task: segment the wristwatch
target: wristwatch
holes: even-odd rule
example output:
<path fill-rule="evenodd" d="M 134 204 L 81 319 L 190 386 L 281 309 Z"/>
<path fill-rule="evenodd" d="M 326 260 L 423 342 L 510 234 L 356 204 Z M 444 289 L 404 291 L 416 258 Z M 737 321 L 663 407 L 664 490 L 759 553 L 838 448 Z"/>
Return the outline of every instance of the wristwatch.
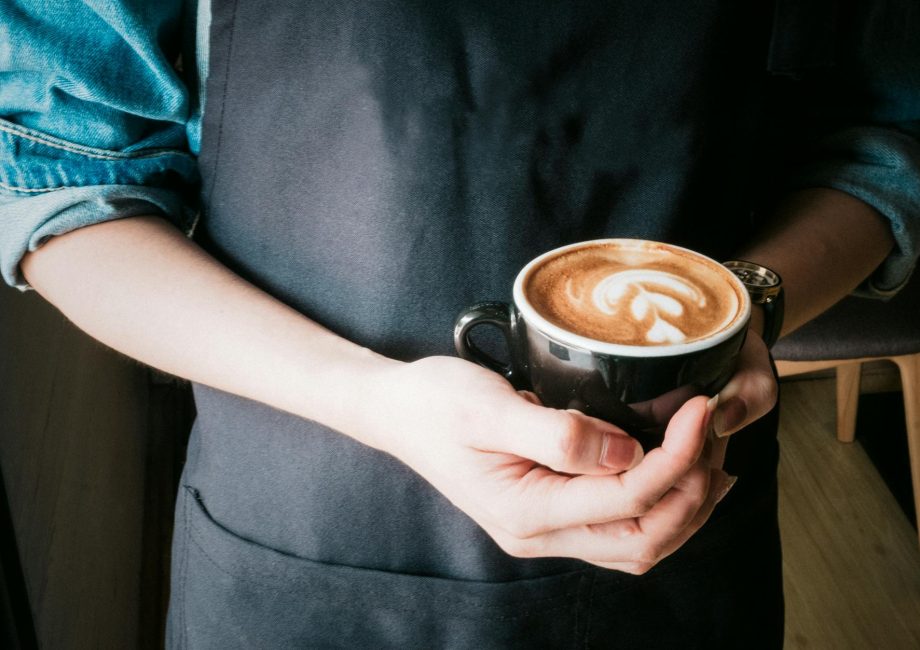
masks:
<path fill-rule="evenodd" d="M 739 278 L 749 293 L 752 303 L 762 306 L 764 315 L 763 332 L 762 339 L 770 349 L 779 337 L 783 325 L 784 307 L 784 295 L 781 278 L 778 273 L 766 267 L 750 262 L 742 260 L 731 260 L 722 263 Z"/>

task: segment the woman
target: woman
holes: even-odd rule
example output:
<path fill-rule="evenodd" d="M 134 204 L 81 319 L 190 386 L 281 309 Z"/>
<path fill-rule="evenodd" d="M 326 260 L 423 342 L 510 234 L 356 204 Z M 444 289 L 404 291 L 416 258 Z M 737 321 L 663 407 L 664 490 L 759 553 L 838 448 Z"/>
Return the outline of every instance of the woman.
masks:
<path fill-rule="evenodd" d="M 458 310 L 480 298 L 504 295 L 526 260 L 563 243 L 606 235 L 668 240 L 722 259 L 741 256 L 778 271 L 786 283 L 788 332 L 858 286 L 882 296 L 898 289 L 917 259 L 918 142 L 893 122 L 910 120 L 910 87 L 870 75 L 871 106 L 854 71 L 873 72 L 854 45 L 904 28 L 918 16 L 896 5 L 867 9 L 872 30 L 854 29 L 866 16 L 838 15 L 839 41 L 831 40 L 827 13 L 776 9 L 638 2 L 525 3 L 275 2 L 269 9 L 251 0 L 199 3 L 188 87 L 169 65 L 178 55 L 181 8 L 125 1 L 9 11 L 18 95 L 3 94 L 6 136 L 3 277 L 21 287 L 32 285 L 88 333 L 128 355 L 195 382 L 197 413 L 177 511 L 169 631 L 172 647 L 767 647 L 782 644 L 782 600 L 776 508 L 776 387 L 756 313 L 737 374 L 716 400 L 692 399 L 672 418 L 664 445 L 644 456 L 636 442 L 608 423 L 543 407 L 487 371 L 453 357 L 450 330 Z M 886 126 L 848 128 L 850 115 L 821 116 L 821 100 L 851 92 L 859 120 Z M 186 148 L 199 156 L 201 215 L 190 241 L 175 226 L 189 228 L 196 167 Z M 884 37 L 870 50 L 881 57 L 905 56 L 911 41 Z M 34 73 L 49 56 L 60 66 L 54 75 Z M 916 77 L 916 59 L 905 59 L 897 74 Z M 816 134 L 812 110 L 833 133 Z"/>

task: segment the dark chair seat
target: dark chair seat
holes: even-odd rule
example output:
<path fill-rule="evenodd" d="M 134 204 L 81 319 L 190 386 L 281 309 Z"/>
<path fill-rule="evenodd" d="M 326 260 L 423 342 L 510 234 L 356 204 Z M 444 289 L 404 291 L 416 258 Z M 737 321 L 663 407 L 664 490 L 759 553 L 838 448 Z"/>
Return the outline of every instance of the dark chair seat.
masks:
<path fill-rule="evenodd" d="M 916 273 L 908 285 L 888 302 L 868 298 L 848 297 L 814 320 L 777 342 L 773 351 L 775 358 L 790 361 L 807 361 L 900 356 L 920 352 L 920 273 Z"/>

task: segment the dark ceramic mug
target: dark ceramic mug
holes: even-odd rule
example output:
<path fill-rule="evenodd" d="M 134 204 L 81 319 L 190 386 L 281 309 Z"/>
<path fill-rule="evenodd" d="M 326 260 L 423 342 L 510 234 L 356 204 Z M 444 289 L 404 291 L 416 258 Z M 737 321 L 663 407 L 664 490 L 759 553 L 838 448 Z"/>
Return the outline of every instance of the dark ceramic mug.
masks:
<path fill-rule="evenodd" d="M 571 249 L 622 240 L 599 240 L 570 245 L 549 252 L 533 260 L 520 271 L 514 283 L 512 303 L 482 302 L 465 309 L 455 322 L 454 339 L 458 355 L 503 375 L 517 388 L 533 391 L 546 406 L 563 409 L 575 409 L 616 424 L 640 440 L 647 449 L 660 444 L 666 424 L 683 403 L 697 395 L 714 395 L 727 383 L 734 371 L 750 315 L 750 300 L 740 281 L 725 268 L 725 280 L 735 284 L 740 301 L 738 316 L 728 327 L 704 338 L 684 343 L 648 346 L 615 344 L 584 337 L 562 328 L 542 317 L 524 295 L 525 278 L 545 259 Z M 478 346 L 470 335 L 474 328 L 487 325 L 498 328 L 507 343 L 508 361 L 499 360 Z M 713 260 L 679 247 L 664 245 L 717 264 Z"/>

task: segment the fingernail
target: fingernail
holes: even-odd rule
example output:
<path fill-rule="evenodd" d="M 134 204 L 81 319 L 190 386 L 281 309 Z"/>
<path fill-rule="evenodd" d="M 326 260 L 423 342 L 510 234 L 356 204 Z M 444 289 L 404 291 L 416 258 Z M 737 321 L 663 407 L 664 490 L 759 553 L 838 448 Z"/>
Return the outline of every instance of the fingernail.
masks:
<path fill-rule="evenodd" d="M 706 410 L 704 424 L 705 432 L 707 440 L 712 438 L 714 434 L 713 427 L 713 421 L 714 413 L 720 401 L 720 394 L 717 394 L 708 400 L 706 406 Z"/>
<path fill-rule="evenodd" d="M 536 394 L 531 391 L 523 390 L 519 390 L 518 394 L 522 396 L 524 399 L 532 404 L 541 405 L 540 401 Z"/>
<path fill-rule="evenodd" d="M 725 483 L 720 490 L 716 498 L 716 502 L 717 504 L 722 501 L 732 488 L 738 480 L 738 476 L 726 475 L 727 477 Z"/>
<path fill-rule="evenodd" d="M 719 406 L 713 415 L 712 423 L 714 432 L 717 437 L 724 437 L 735 431 L 745 420 L 747 416 L 747 407 L 745 402 L 738 397 L 733 397 Z"/>
<path fill-rule="evenodd" d="M 607 468 L 621 470 L 630 469 L 636 466 L 642 459 L 644 455 L 641 446 L 634 440 L 626 436 L 606 433 L 603 438 L 599 464 Z M 632 459 L 624 468 L 623 459 L 632 453 Z"/>
<path fill-rule="evenodd" d="M 719 403 L 720 398 L 720 394 L 717 393 L 716 395 L 709 399 L 706 405 L 706 409 L 709 414 L 713 413 L 716 409 Z"/>

